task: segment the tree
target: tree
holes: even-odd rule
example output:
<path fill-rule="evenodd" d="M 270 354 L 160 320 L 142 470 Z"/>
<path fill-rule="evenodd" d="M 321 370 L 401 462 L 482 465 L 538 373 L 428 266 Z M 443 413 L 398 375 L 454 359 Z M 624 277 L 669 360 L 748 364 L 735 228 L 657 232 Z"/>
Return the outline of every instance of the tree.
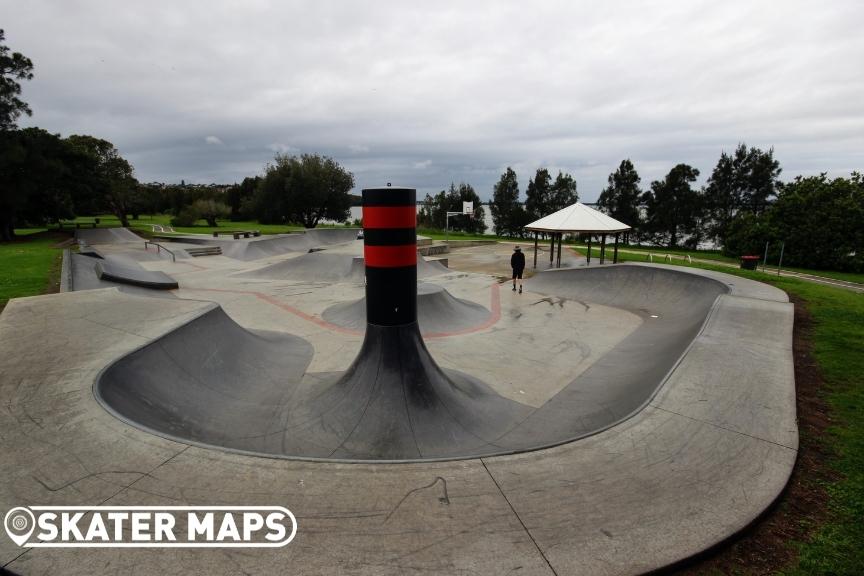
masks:
<path fill-rule="evenodd" d="M 10 53 L 9 48 L 3 44 L 5 37 L 4 31 L 0 28 L 0 131 L 15 130 L 17 120 L 22 113 L 30 117 L 32 113 L 28 105 L 18 97 L 21 92 L 20 80 L 30 80 L 33 76 L 32 72 L 33 66 L 30 59 L 17 52 Z"/>
<path fill-rule="evenodd" d="M 742 211 L 758 215 L 766 210 L 775 194 L 779 183 L 780 165 L 773 157 L 773 148 L 766 152 L 754 147 L 748 150 L 745 143 L 740 143 L 732 155 L 722 152 L 719 160 L 710 177 L 705 191 L 706 203 L 711 223 L 710 230 L 713 235 L 724 241 L 728 233 L 730 224 L 737 214 Z"/>
<path fill-rule="evenodd" d="M 227 205 L 212 199 L 198 199 L 191 206 L 192 212 L 197 216 L 195 219 L 201 218 L 206 220 L 209 227 L 218 227 L 217 218 L 224 218 L 229 216 L 231 212 Z"/>
<path fill-rule="evenodd" d="M 451 219 L 450 229 L 461 230 L 475 234 L 483 234 L 487 227 L 485 223 L 485 211 L 479 197 L 471 185 L 461 181 L 457 187 L 452 182 L 448 194 L 448 206 L 451 207 L 451 211 L 462 212 L 464 202 L 472 202 L 473 206 L 473 212 L 471 217 L 463 216 L 459 216 Z"/>
<path fill-rule="evenodd" d="M 678 246 L 679 239 L 689 234 L 688 244 L 695 246 L 698 240 L 698 227 L 703 205 L 702 198 L 699 192 L 691 188 L 690 184 L 696 180 L 700 171 L 686 164 L 678 164 L 667 175 L 663 181 L 655 181 L 651 183 L 651 190 L 643 194 L 643 201 L 646 207 L 646 221 L 643 227 L 656 243 L 664 243 L 673 248 Z"/>
<path fill-rule="evenodd" d="M 577 190 L 577 184 L 575 180 L 571 175 L 562 173 L 560 170 L 550 189 L 549 204 L 547 208 L 549 213 L 553 213 L 577 202 L 579 197 Z"/>
<path fill-rule="evenodd" d="M 494 187 L 493 192 L 493 197 L 490 207 L 495 234 L 501 236 L 514 236 L 520 232 L 517 221 L 519 212 L 523 211 L 522 207 L 519 202 L 519 187 L 516 173 L 509 166 Z"/>
<path fill-rule="evenodd" d="M 344 221 L 349 217 L 351 201 L 349 192 L 354 186 L 354 176 L 331 158 L 315 154 L 305 154 L 301 156 L 289 156 L 277 154 L 272 165 L 268 166 L 251 207 L 262 222 L 298 222 L 309 228 L 314 228 L 322 219 Z"/>
<path fill-rule="evenodd" d="M 41 225 L 74 216 L 75 201 L 81 201 L 76 175 L 72 170 L 76 165 L 76 156 L 64 140 L 57 135 L 38 128 L 29 128 L 21 130 L 0 131 L 0 148 L 4 153 L 0 155 L 0 232 L 0 239 L 7 241 L 13 239 L 15 225 L 20 222 Z"/>
<path fill-rule="evenodd" d="M 639 186 L 641 179 L 630 160 L 625 158 L 620 164 L 617 170 L 609 175 L 607 188 L 602 191 L 598 200 L 598 205 L 611 217 L 635 229 L 639 228 L 640 220 L 639 207 L 642 191 Z M 625 243 L 629 242 L 629 232 L 625 236 Z"/>
<path fill-rule="evenodd" d="M 528 216 L 532 221 L 543 217 L 551 213 L 550 209 L 551 203 L 551 178 L 547 169 L 541 168 L 537 170 L 534 178 L 530 180 L 526 192 L 526 199 L 525 208 Z"/>
<path fill-rule="evenodd" d="M 128 215 L 133 212 L 140 201 L 140 194 L 131 164 L 123 158 L 113 144 L 105 140 L 86 135 L 72 135 L 66 139 L 77 151 L 88 156 L 93 164 L 93 169 L 88 179 L 88 184 L 102 200 L 103 206 L 119 219 L 123 227 L 129 227 Z"/>
<path fill-rule="evenodd" d="M 469 184 L 462 182 L 458 186 L 452 183 L 448 191 L 443 190 L 434 196 L 427 194 L 425 198 L 418 217 L 418 223 L 423 226 L 440 229 L 446 228 L 480 234 L 486 231 L 486 225 L 484 220 L 485 212 L 473 187 Z M 474 206 L 473 218 L 462 216 L 463 202 L 472 202 Z M 448 224 L 447 212 L 459 212 L 460 216 L 451 216 Z"/>
<path fill-rule="evenodd" d="M 244 219 L 244 205 L 248 205 L 249 200 L 254 196 L 259 186 L 262 179 L 260 176 L 244 178 L 241 184 L 236 184 L 228 189 L 226 196 L 226 202 L 230 209 L 230 213 L 231 220 L 236 221 Z"/>
<path fill-rule="evenodd" d="M 864 272 L 864 176 L 854 171 L 850 179 L 838 178 L 829 181 L 825 174 L 814 177 L 796 177 L 794 181 L 781 185 L 777 200 L 767 213 L 768 223 L 773 234 L 772 243 L 785 241 L 784 262 L 795 266 Z"/>

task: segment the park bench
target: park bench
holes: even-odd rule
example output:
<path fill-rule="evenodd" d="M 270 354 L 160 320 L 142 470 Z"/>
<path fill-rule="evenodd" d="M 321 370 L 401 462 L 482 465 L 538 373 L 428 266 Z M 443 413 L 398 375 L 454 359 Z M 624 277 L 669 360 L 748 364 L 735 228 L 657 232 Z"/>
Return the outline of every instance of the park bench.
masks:
<path fill-rule="evenodd" d="M 90 225 L 90 227 L 95 229 L 97 226 L 97 222 L 66 222 L 58 221 L 58 229 L 63 229 L 65 225 L 71 227 L 74 223 L 75 229 L 80 229 L 83 223 L 84 226 Z"/>
<path fill-rule="evenodd" d="M 219 237 L 219 235 L 232 235 L 235 240 L 240 238 L 242 236 L 245 238 L 255 237 L 259 237 L 261 235 L 260 231 L 228 231 L 224 230 L 222 231 L 213 231 L 213 237 Z"/>

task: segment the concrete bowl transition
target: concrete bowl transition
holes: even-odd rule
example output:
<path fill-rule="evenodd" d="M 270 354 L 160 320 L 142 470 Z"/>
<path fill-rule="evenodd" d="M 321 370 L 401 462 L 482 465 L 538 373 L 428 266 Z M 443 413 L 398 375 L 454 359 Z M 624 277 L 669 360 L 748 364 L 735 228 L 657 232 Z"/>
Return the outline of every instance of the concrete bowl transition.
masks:
<path fill-rule="evenodd" d="M 480 457 L 538 449 L 572 441 L 612 426 L 638 411 L 652 396 L 701 328 L 717 298 L 729 288 L 716 280 L 665 269 L 630 266 L 541 272 L 531 283 L 533 292 L 623 309 L 645 319 L 637 329 L 540 407 L 529 407 L 499 395 L 481 381 L 453 372 L 455 384 L 442 400 L 447 422 L 405 401 L 413 383 L 404 379 L 392 393 L 383 386 L 343 387 L 337 384 L 342 374 L 306 373 L 314 347 L 298 337 L 269 338 L 249 333 L 217 309 L 209 311 L 109 366 L 96 381 L 95 394 L 109 409 L 125 421 L 169 438 L 258 454 L 342 461 L 406 461 Z M 421 284 L 418 293 L 421 326 L 434 323 L 434 331 L 460 330 L 489 316 L 481 306 L 454 298 L 442 288 Z M 334 324 L 358 328 L 365 325 L 365 302 L 360 300 L 327 308 L 321 316 Z M 403 434 L 390 420 L 399 412 L 407 423 Z M 319 256 L 329 263 L 324 254 L 310 253 L 288 262 Z M 368 430 L 381 421 L 387 422 L 383 430 Z"/>

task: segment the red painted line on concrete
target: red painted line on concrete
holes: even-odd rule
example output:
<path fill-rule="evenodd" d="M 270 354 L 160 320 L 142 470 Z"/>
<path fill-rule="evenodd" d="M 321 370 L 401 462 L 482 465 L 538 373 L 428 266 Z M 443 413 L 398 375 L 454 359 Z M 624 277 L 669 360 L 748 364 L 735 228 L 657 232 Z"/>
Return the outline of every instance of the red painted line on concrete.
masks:
<path fill-rule="evenodd" d="M 239 294 L 253 296 L 263 301 L 280 308 L 301 318 L 319 326 L 331 330 L 352 335 L 361 335 L 365 332 L 345 328 L 328 322 L 319 317 L 308 314 L 273 297 L 266 294 L 255 291 L 205 288 L 191 288 L 187 290 L 211 291 L 215 292 Z"/>
<path fill-rule="evenodd" d="M 417 249 L 416 244 L 404 244 L 406 245 L 388 246 L 384 246 L 364 245 L 364 257 L 366 266 L 378 268 L 391 268 L 416 266 L 417 262 Z"/>
<path fill-rule="evenodd" d="M 413 204 L 409 206 L 365 206 L 362 210 L 362 222 L 364 228 L 373 229 L 410 228 L 416 228 L 417 207 Z"/>
<path fill-rule="evenodd" d="M 190 291 L 205 291 L 246 295 L 253 296 L 259 299 L 323 328 L 349 335 L 362 335 L 366 332 L 347 328 L 330 323 L 317 316 L 308 314 L 273 297 L 256 291 L 206 288 L 186 288 Z M 499 321 L 501 316 L 500 293 L 500 286 L 497 282 L 490 287 L 490 317 L 482 324 L 457 331 L 423 334 L 423 338 L 434 339 L 473 333 L 485 330 L 493 326 Z"/>

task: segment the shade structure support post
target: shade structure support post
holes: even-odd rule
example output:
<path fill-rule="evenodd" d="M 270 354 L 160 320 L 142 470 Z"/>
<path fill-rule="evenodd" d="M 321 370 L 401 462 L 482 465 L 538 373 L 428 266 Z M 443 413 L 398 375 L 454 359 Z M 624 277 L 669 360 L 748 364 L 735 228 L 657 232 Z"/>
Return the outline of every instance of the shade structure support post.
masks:
<path fill-rule="evenodd" d="M 588 233 L 587 240 L 587 263 L 590 267 L 591 258 L 592 242 L 592 235 Z"/>
<path fill-rule="evenodd" d="M 601 239 L 600 263 L 600 264 L 604 264 L 605 262 L 605 258 L 606 238 L 606 234 L 602 234 Z"/>
<path fill-rule="evenodd" d="M 538 243 L 538 235 L 539 233 L 535 231 L 534 234 L 534 249 L 533 268 L 536 269 L 537 265 Z"/>
<path fill-rule="evenodd" d="M 563 238 L 563 233 L 559 233 L 558 247 L 557 256 L 557 267 L 560 268 L 561 266 L 561 257 Z"/>
<path fill-rule="evenodd" d="M 554 233 L 550 233 L 551 244 L 550 245 L 550 263 L 549 261 L 550 268 L 552 267 L 554 263 L 555 241 L 555 235 Z"/>
<path fill-rule="evenodd" d="M 615 236 L 614 246 L 613 263 L 616 264 L 618 263 L 618 255 L 619 241 L 619 237 L 620 233 L 616 233 Z"/>

